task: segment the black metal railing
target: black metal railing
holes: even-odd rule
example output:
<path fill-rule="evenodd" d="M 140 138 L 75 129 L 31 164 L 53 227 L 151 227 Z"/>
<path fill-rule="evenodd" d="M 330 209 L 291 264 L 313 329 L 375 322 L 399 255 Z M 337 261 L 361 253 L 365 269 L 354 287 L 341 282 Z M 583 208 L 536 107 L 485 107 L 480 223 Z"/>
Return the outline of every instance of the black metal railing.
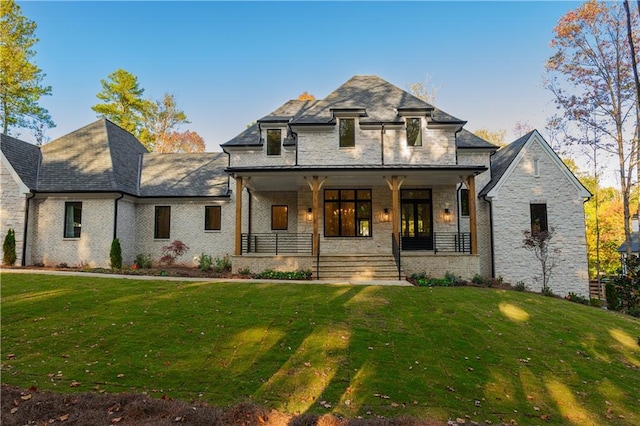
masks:
<path fill-rule="evenodd" d="M 312 254 L 313 246 L 313 234 L 291 233 L 254 233 L 248 234 L 244 233 L 241 235 L 242 241 L 242 254 L 249 253 L 291 254 Z"/>
<path fill-rule="evenodd" d="M 402 280 L 401 257 L 401 249 L 400 240 L 398 235 L 392 233 L 392 246 L 393 254 L 397 268 L 398 268 L 398 280 Z"/>
<path fill-rule="evenodd" d="M 452 232 L 452 233 L 441 233 L 433 233 L 433 244 L 435 253 L 444 252 L 471 253 L 471 234 L 463 232 L 459 233 Z"/>

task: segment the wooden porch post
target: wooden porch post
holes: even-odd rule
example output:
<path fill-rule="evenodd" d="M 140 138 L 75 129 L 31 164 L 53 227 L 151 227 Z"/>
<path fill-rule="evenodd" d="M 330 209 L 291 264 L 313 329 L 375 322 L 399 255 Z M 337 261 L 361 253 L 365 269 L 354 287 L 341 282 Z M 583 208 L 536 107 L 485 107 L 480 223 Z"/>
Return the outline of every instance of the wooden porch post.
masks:
<path fill-rule="evenodd" d="M 477 221 L 476 202 L 475 177 L 476 176 L 472 175 L 467 178 L 466 182 L 468 190 L 469 196 L 469 222 L 471 238 L 471 254 L 477 254 Z"/>
<path fill-rule="evenodd" d="M 391 188 L 392 190 L 392 230 L 394 238 L 398 237 L 399 227 L 399 212 L 400 208 L 399 203 L 399 191 L 398 176 L 392 176 Z"/>
<path fill-rule="evenodd" d="M 313 228 L 312 255 L 317 256 L 319 247 L 319 243 L 318 239 L 319 235 L 319 181 L 318 176 L 313 176 L 312 183 L 312 194 Z"/>
<path fill-rule="evenodd" d="M 243 183 L 243 178 L 239 176 L 234 177 L 236 181 L 235 200 L 235 255 L 239 257 L 242 253 L 242 236 L 241 238 L 242 230 L 242 193 L 244 188 Z"/>

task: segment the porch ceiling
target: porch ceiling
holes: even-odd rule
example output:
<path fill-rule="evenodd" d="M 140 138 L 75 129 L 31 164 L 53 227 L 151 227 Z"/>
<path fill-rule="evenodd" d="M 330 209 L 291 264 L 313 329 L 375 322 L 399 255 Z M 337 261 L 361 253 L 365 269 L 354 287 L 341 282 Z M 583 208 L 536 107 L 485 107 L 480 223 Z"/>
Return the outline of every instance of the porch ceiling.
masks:
<path fill-rule="evenodd" d="M 301 186 L 307 186 L 307 180 L 314 176 L 324 179 L 324 187 L 333 186 L 370 186 L 385 185 L 385 178 L 389 179 L 392 176 L 399 176 L 403 181 L 403 185 L 410 186 L 432 186 L 456 184 L 471 176 L 477 175 L 488 169 L 481 166 L 411 166 L 343 167 L 310 167 L 300 166 L 278 167 L 231 167 L 225 170 L 233 177 L 243 177 L 249 188 L 257 191 L 294 190 Z"/>

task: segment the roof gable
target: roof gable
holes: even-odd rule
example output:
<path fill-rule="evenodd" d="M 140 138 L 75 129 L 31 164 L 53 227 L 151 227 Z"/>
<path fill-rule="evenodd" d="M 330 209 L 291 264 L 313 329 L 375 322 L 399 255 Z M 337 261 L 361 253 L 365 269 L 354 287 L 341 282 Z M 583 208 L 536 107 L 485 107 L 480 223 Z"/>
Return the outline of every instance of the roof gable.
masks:
<path fill-rule="evenodd" d="M 0 148 L 3 155 L 3 161 L 7 161 L 7 165 L 15 176 L 13 177 L 20 180 L 21 188 L 22 193 L 37 189 L 37 180 L 38 168 L 40 161 L 40 147 L 5 134 L 0 134 Z"/>
<path fill-rule="evenodd" d="M 555 165 L 560 169 L 582 198 L 590 198 L 591 194 L 577 178 L 568 168 L 537 130 L 533 130 L 510 144 L 500 149 L 491 156 L 491 179 L 487 185 L 479 192 L 479 197 L 493 198 L 497 196 L 502 186 L 508 179 L 530 146 L 534 143 L 538 143 L 549 156 Z"/>

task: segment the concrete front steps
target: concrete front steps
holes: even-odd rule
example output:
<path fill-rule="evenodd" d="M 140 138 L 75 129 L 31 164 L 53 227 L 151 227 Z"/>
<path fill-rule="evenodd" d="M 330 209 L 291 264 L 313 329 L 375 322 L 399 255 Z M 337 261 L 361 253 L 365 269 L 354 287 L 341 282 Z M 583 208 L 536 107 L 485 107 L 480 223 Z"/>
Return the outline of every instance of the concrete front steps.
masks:
<path fill-rule="evenodd" d="M 398 280 L 398 270 L 393 256 L 381 254 L 343 254 L 321 255 L 319 263 L 319 277 L 322 280 L 329 280 L 333 279 L 342 280 Z M 312 270 L 314 278 L 318 277 L 316 262 L 315 261 Z M 402 275 L 404 280 L 404 272 Z"/>

